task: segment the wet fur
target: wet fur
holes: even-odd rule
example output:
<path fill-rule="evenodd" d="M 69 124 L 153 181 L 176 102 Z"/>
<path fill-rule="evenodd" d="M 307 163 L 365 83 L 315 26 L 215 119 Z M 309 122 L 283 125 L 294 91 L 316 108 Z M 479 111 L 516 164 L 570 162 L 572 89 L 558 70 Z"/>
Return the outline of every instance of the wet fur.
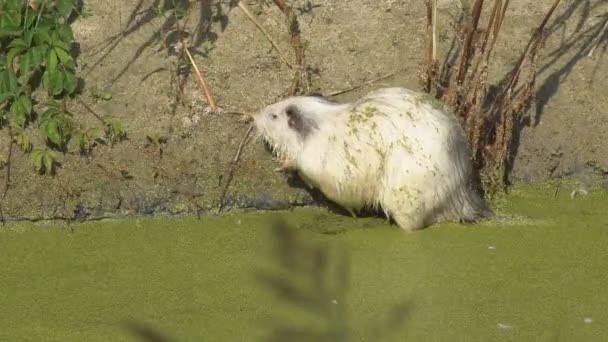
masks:
<path fill-rule="evenodd" d="M 424 94 L 401 88 L 382 88 L 355 102 L 341 104 L 312 96 L 292 97 L 264 108 L 256 115 L 254 120 L 258 133 L 267 141 L 274 153 L 284 160 L 284 168 L 295 170 L 309 186 L 318 189 L 329 199 L 352 212 L 366 208 L 381 209 L 402 228 L 409 231 L 423 228 L 440 221 L 449 220 L 471 222 L 494 215 L 478 191 L 474 181 L 475 175 L 465 134 L 454 115 L 438 107 Z"/>

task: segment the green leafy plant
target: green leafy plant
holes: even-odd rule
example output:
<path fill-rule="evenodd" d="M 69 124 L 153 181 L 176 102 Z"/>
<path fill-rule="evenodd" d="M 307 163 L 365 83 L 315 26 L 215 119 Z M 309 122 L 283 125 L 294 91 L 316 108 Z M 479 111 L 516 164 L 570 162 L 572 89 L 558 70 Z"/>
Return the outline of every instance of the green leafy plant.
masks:
<path fill-rule="evenodd" d="M 57 155 L 52 151 L 46 148 L 44 149 L 37 148 L 31 153 L 31 157 L 33 164 L 35 168 L 38 172 L 43 173 L 52 174 L 55 170 L 55 166 L 57 163 Z"/>
<path fill-rule="evenodd" d="M 74 130 L 75 125 L 72 114 L 63 108 L 61 106 L 58 102 L 52 102 L 48 104 L 48 109 L 41 114 L 40 125 L 41 136 L 52 146 L 56 146 L 60 149 L 65 150 L 66 146 L 69 141 Z"/>
<path fill-rule="evenodd" d="M 79 145 L 81 154 L 86 154 L 90 153 L 97 140 L 103 138 L 103 131 L 99 128 L 94 127 L 87 129 L 80 129 L 78 136 Z"/>
<path fill-rule="evenodd" d="M 114 118 L 110 117 L 106 117 L 105 121 L 105 134 L 111 145 L 114 145 L 119 142 L 127 138 L 127 134 L 126 127 L 122 122 Z"/>
<path fill-rule="evenodd" d="M 78 80 L 76 74 L 76 61 L 72 53 L 74 38 L 69 20 L 75 9 L 76 0 L 0 0 L 0 129 L 7 127 L 14 143 L 26 153 L 31 153 L 30 157 L 35 168 L 41 173 L 52 174 L 57 160 L 57 155 L 54 151 L 66 152 L 72 138 L 76 136 L 81 154 L 90 153 L 95 142 L 103 138 L 104 132 L 101 128 L 89 128 L 82 126 L 66 108 L 64 97 L 74 95 L 78 86 Z M 99 118 L 105 130 L 105 137 L 112 144 L 126 138 L 126 129 L 123 124 L 115 120 L 104 120 Z M 36 132 L 28 128 L 35 124 L 36 118 L 40 136 L 47 146 L 34 149 L 31 136 Z M 34 95 L 41 86 L 51 100 L 45 101 L 41 113 Z"/>

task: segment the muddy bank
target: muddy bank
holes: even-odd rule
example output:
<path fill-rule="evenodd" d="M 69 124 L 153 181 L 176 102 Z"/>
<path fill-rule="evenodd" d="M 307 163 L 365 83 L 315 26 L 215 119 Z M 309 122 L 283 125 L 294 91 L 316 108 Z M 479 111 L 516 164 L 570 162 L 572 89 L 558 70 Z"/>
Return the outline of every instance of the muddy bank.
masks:
<path fill-rule="evenodd" d="M 177 60 L 164 45 L 165 31 L 158 40 L 158 30 L 168 23 L 166 17 L 149 15 L 153 1 L 86 0 L 84 14 L 73 25 L 79 48 L 79 75 L 84 79 L 84 87 L 79 99 L 100 115 L 112 115 L 128 126 L 128 140 L 112 147 L 101 145 L 95 147 L 91 156 L 83 157 L 74 151 L 61 156 L 61 166 L 54 177 L 36 175 L 28 157 L 15 148 L 11 160 L 10 186 L 1 206 L 4 220 L 87 219 L 120 215 L 202 213 L 217 210 L 223 198 L 224 207 L 275 209 L 317 203 L 308 192 L 289 185 L 284 175 L 272 173 L 275 163 L 259 141 L 252 140 L 242 145 L 248 126 L 233 115 L 211 113 L 195 76 L 191 75 L 178 89 Z M 608 173 L 608 154 L 603 146 L 608 125 L 608 76 L 608 64 L 600 46 L 593 58 L 587 57 L 597 27 L 603 24 L 601 15 L 608 10 L 607 5 L 598 1 L 563 2 L 556 12 L 556 22 L 539 66 L 537 102 L 522 128 L 512 174 L 513 182 L 539 182 L 547 179 L 574 176 L 600 182 Z M 296 1 L 303 37 L 307 42 L 306 61 L 311 71 L 313 85 L 324 93 L 351 88 L 387 74 L 395 74 L 372 85 L 337 96 L 336 100 L 351 101 L 376 87 L 398 85 L 418 89 L 417 68 L 424 58 L 425 7 L 413 0 Z M 204 53 L 193 56 L 206 75 L 218 105 L 225 111 L 252 111 L 286 96 L 292 73 L 255 26 L 238 8 L 219 1 L 202 1 L 191 13 L 190 27 L 200 27 L 197 39 L 203 43 Z M 497 81 L 511 68 L 552 1 L 514 1 L 495 50 L 497 63 L 490 76 Z M 288 61 L 294 59 L 283 14 L 275 6 L 259 7 L 250 2 L 249 7 L 276 42 Z M 450 25 L 446 21 L 460 12 L 459 1 L 441 1 L 440 18 L 447 23 L 438 27 L 441 46 L 448 46 Z M 69 109 L 86 125 L 95 125 L 96 120 L 79 101 L 69 101 Z M 158 146 L 147 144 L 148 134 L 158 134 L 166 138 L 161 154 Z M 0 142 L 0 153 L 6 155 L 8 144 L 5 131 Z M 6 169 L 1 170 L 0 186 L 7 182 Z M 233 162 L 241 144 L 243 149 L 236 167 Z"/>

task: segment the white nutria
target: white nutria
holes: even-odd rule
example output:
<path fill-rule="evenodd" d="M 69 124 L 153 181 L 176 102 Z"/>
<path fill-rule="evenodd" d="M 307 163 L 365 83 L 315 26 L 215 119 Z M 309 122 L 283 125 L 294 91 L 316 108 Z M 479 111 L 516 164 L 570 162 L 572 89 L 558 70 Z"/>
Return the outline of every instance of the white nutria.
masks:
<path fill-rule="evenodd" d="M 326 197 L 352 213 L 367 208 L 377 209 L 381 207 L 388 218 L 392 218 L 404 230 L 411 231 L 423 228 L 440 221 L 453 220 L 471 222 L 494 215 L 474 185 L 474 172 L 467 139 L 455 115 L 443 109 L 428 95 L 401 88 L 381 88 L 352 103 L 336 103 L 314 96 L 291 97 L 266 107 L 254 116 L 254 124 L 259 134 L 267 141 L 274 152 L 284 162 L 278 170 L 295 170 L 310 187 L 319 189 Z"/>

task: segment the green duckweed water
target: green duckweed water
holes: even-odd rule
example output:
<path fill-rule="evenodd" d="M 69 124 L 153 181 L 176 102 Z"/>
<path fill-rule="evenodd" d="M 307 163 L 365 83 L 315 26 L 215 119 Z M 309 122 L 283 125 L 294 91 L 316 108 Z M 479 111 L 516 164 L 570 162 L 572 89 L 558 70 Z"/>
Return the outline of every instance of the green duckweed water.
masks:
<path fill-rule="evenodd" d="M 79 224 L 70 226 L 38 225 L 8 226 L 0 231 L 0 341 L 137 341 L 136 332 L 148 329 L 168 337 L 170 341 L 255 341 L 268 339 L 274 331 L 276 341 L 320 341 L 324 333 L 333 333 L 326 341 L 443 341 L 603 341 L 608 334 L 608 195 L 598 190 L 588 196 L 571 199 L 565 192 L 555 199 L 552 188 L 514 191 L 499 207 L 504 219 L 472 226 L 445 224 L 409 235 L 377 218 L 354 219 L 315 209 L 304 209 L 286 213 L 230 213 L 221 217 L 136 219 Z M 279 216 L 295 227 L 296 235 L 277 235 L 271 224 Z"/>

